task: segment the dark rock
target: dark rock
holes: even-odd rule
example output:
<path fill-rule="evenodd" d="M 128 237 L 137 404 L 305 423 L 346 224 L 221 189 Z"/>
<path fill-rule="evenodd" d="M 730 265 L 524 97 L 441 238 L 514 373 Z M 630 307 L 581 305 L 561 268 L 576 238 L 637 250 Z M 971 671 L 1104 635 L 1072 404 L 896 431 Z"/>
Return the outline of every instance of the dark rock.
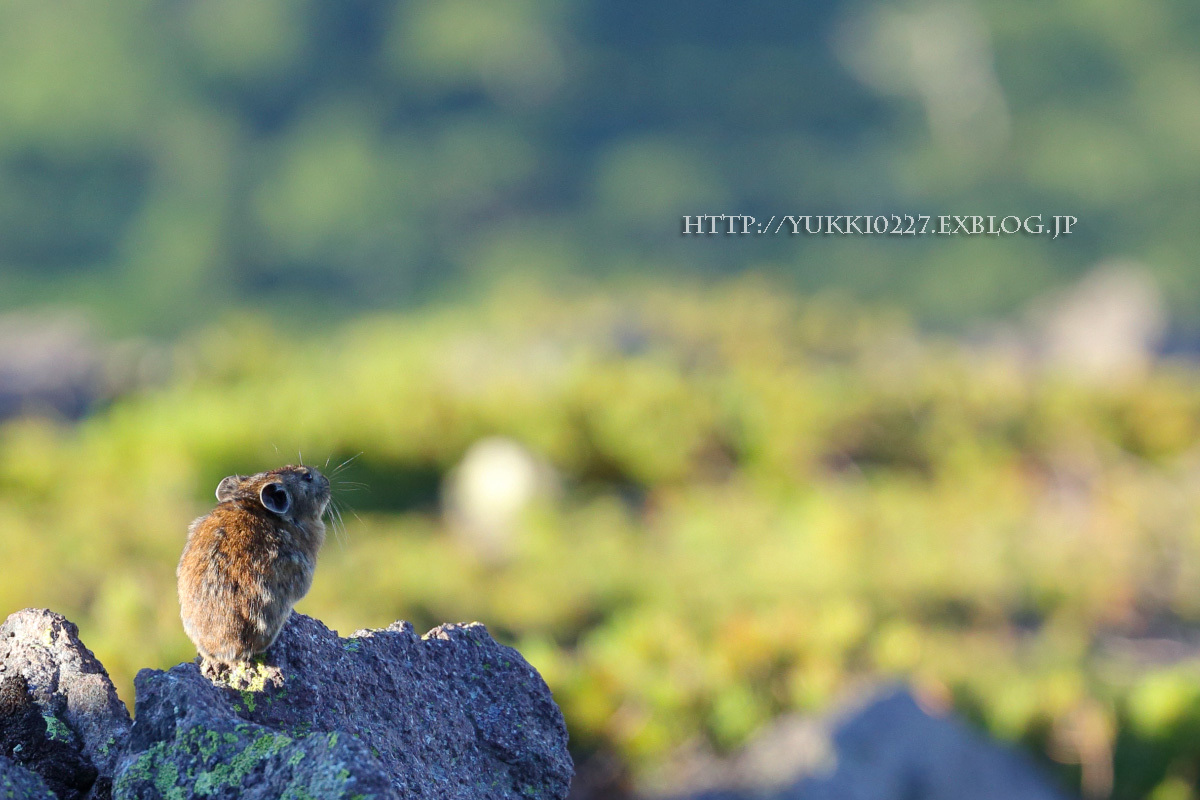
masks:
<path fill-rule="evenodd" d="M 116 798 L 184 797 L 198 793 L 221 797 L 348 797 L 359 796 L 487 800 L 507 798 L 565 798 L 572 773 L 563 718 L 542 679 L 515 650 L 497 644 L 482 625 L 442 626 L 419 638 L 407 622 L 342 639 L 311 618 L 294 613 L 277 642 L 260 665 L 240 668 L 220 687 L 202 675 L 195 663 L 181 664 L 166 672 L 144 669 L 137 677 L 136 723 L 113 791 Z"/>
<path fill-rule="evenodd" d="M 696 789 L 676 798 L 694 800 L 962 800 L 1065 800 L 1066 795 L 1055 789 L 1027 758 L 1011 748 L 989 740 L 951 716 L 934 716 L 923 711 L 908 691 L 901 689 L 887 692 L 853 712 L 845 713 L 826 726 L 805 720 L 782 721 L 723 770 L 732 780 L 710 782 L 707 790 Z M 762 775 L 781 776 L 790 774 L 785 780 L 762 781 Z M 780 742 L 791 744 L 790 751 L 779 748 Z"/>
<path fill-rule="evenodd" d="M 14 759 L 41 775 L 64 800 L 89 792 L 91 798 L 107 798 L 112 776 L 130 730 L 130 719 L 102 665 L 79 640 L 77 627 L 62 616 L 46 610 L 28 609 L 12 614 L 0 628 L 0 693 L 11 714 L 0 714 L 6 721 L 0 728 L 0 738 L 12 748 L 0 753 Z"/>
<path fill-rule="evenodd" d="M 0 628 L 0 796 L 78 798 L 294 797 L 465 798 L 565 798 L 571 777 L 564 722 L 543 681 L 515 650 L 496 644 L 481 625 L 443 626 L 419 638 L 406 623 L 341 639 L 313 619 L 295 614 L 262 664 L 242 666 L 215 685 L 191 662 L 166 671 L 144 670 L 137 676 L 137 722 L 132 726 L 102 666 L 80 642 L 74 624 L 48 611 L 28 610 L 12 615 Z"/>
<path fill-rule="evenodd" d="M 18 674 L 0 680 L 0 754 L 38 774 L 60 800 L 75 800 L 84 796 L 96 781 L 97 771 L 83 756 L 65 733 L 48 733 L 48 722 L 27 692 L 28 688 L 25 679 Z"/>
<path fill-rule="evenodd" d="M 19 800 L 56 800 L 55 796 L 38 775 L 0 755 L 0 798 Z"/>

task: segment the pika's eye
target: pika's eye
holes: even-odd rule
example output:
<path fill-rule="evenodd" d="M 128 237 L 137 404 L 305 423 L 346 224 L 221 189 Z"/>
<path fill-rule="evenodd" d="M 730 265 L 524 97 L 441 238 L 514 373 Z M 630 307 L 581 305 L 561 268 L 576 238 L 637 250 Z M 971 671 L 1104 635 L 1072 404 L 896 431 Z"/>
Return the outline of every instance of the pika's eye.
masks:
<path fill-rule="evenodd" d="M 304 482 L 311 482 L 313 479 L 313 474 L 309 471 L 305 471 L 302 475 Z"/>

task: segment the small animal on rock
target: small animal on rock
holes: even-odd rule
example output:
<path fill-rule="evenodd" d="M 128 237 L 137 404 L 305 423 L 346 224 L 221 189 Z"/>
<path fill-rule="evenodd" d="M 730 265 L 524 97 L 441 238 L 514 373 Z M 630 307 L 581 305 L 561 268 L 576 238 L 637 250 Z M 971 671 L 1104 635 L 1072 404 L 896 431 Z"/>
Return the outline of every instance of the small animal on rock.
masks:
<path fill-rule="evenodd" d="M 331 500 L 330 481 L 315 468 L 293 465 L 249 476 L 231 475 L 221 480 L 215 493 L 219 503 L 211 513 L 192 522 L 177 571 L 179 599 L 184 630 L 198 649 L 206 673 L 247 660 L 271 647 L 292 611 L 311 586 L 317 555 L 326 537 L 323 516 Z"/>

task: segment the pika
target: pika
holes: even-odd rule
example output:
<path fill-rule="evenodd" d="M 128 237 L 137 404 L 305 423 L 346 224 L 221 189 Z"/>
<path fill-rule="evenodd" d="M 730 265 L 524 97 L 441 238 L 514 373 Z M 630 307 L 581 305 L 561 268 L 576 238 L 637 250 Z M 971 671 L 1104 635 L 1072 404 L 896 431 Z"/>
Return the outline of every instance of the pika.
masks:
<path fill-rule="evenodd" d="M 192 522 L 177 570 L 179 598 L 184 629 L 201 656 L 205 673 L 246 661 L 268 649 L 279 635 L 294 606 L 310 589 L 318 553 L 326 537 L 323 518 L 331 497 L 329 480 L 313 467 L 287 466 L 249 476 L 231 475 L 222 480 L 215 491 L 218 504 L 211 513 Z"/>

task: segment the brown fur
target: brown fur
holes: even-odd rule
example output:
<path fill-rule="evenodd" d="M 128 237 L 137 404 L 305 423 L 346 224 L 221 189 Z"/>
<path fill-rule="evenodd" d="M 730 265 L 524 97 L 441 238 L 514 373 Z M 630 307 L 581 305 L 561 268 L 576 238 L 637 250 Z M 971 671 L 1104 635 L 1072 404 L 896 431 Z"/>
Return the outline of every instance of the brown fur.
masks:
<path fill-rule="evenodd" d="M 251 476 L 228 476 L 217 488 L 218 505 L 211 513 L 194 521 L 189 528 L 188 537 L 177 571 L 179 597 L 184 628 L 208 666 L 241 662 L 267 650 L 277 637 L 297 601 L 306 594 L 311 585 L 317 554 L 325 539 L 325 526 L 322 518 L 330 498 L 329 480 L 313 467 L 289 466 Z"/>

